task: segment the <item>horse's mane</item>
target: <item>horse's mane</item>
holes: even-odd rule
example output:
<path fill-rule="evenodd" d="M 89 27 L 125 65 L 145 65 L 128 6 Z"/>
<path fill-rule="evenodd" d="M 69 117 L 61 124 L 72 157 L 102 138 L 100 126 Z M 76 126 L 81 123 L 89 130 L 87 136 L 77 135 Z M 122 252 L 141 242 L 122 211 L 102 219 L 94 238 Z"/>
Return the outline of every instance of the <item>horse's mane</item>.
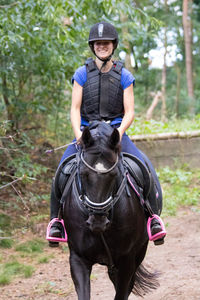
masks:
<path fill-rule="evenodd" d="M 94 121 L 88 126 L 93 136 L 94 135 L 99 135 L 97 136 L 107 137 L 111 135 L 113 131 L 113 129 L 110 125 L 105 122 L 98 121 Z"/>

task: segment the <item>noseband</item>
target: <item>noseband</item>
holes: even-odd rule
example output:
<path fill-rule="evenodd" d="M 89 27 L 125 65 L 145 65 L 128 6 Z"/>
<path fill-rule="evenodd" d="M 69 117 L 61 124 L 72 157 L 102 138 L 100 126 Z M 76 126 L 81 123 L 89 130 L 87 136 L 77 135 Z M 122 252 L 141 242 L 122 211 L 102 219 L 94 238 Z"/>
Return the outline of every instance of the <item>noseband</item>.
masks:
<path fill-rule="evenodd" d="M 118 155 L 116 161 L 111 168 L 104 170 L 98 170 L 94 168 L 86 162 L 83 156 L 83 153 L 81 153 L 81 160 L 85 165 L 86 166 L 91 170 L 96 173 L 105 174 L 110 172 L 115 168 L 118 163 Z"/>
<path fill-rule="evenodd" d="M 126 186 L 127 179 L 124 173 L 123 179 L 115 195 L 111 196 L 106 200 L 104 202 L 98 203 L 91 201 L 88 197 L 88 196 L 83 193 L 79 195 L 79 199 L 82 205 L 87 209 L 89 213 L 100 214 L 105 214 L 109 212 L 113 207 L 119 199 L 123 191 Z M 119 161 L 118 155 L 116 161 L 111 168 L 110 168 L 106 170 L 97 170 L 87 163 L 83 157 L 83 153 L 81 153 L 80 159 L 87 168 L 98 174 L 105 174 L 111 172 L 117 165 Z"/>

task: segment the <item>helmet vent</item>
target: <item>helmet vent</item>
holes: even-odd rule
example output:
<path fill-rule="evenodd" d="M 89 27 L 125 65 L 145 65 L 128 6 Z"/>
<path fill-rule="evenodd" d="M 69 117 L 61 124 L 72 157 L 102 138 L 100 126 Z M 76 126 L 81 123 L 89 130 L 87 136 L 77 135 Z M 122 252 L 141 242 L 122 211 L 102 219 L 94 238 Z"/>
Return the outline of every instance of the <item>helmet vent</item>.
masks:
<path fill-rule="evenodd" d="M 103 24 L 99 24 L 98 27 L 98 33 L 99 37 L 102 37 L 103 36 L 103 32 L 104 26 Z"/>

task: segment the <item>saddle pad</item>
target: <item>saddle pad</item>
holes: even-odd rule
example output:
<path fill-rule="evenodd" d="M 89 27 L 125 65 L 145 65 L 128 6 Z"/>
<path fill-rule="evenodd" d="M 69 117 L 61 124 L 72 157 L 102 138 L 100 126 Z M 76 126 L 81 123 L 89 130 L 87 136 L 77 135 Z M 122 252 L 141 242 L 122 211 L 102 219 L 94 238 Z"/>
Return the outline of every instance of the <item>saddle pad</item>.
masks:
<path fill-rule="evenodd" d="M 60 200 L 66 184 L 73 170 L 77 165 L 77 163 L 76 154 L 73 154 L 64 160 L 59 166 L 56 172 L 55 177 L 54 184 L 54 188 L 55 194 L 58 200 Z"/>
<path fill-rule="evenodd" d="M 144 197 L 147 198 L 149 194 L 151 187 L 151 177 L 146 165 L 144 165 L 142 161 L 140 161 L 137 157 L 132 155 L 128 153 L 123 153 L 123 159 L 125 166 L 128 170 L 131 176 L 133 176 L 133 177 L 138 185 L 138 186 L 142 188 L 144 192 Z"/>

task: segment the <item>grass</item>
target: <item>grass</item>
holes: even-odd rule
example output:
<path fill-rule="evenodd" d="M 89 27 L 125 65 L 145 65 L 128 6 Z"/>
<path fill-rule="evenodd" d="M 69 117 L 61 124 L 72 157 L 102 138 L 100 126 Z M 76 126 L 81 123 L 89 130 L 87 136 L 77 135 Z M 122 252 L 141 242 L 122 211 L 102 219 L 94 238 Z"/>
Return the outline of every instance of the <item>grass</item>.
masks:
<path fill-rule="evenodd" d="M 12 239 L 8 238 L 9 239 L 4 239 L 0 240 L 0 248 L 8 248 L 6 249 L 11 248 L 12 248 L 12 247 L 14 243 L 14 241 Z"/>
<path fill-rule="evenodd" d="M 174 170 L 173 170 L 168 167 L 158 170 L 159 179 L 163 190 L 164 207 L 163 211 L 163 215 L 176 215 L 178 207 L 183 206 L 189 206 L 200 207 L 200 169 L 191 170 L 186 166 L 182 166 L 184 167 Z"/>
<path fill-rule="evenodd" d="M 39 239 L 32 239 L 32 240 L 22 243 L 21 243 L 15 247 L 15 250 L 21 252 L 30 254 L 37 253 L 42 253 L 44 248 L 46 244 L 47 243 L 43 240 Z"/>
<path fill-rule="evenodd" d="M 20 263 L 16 260 L 14 260 L 0 265 L 1 269 L 0 276 L 0 286 L 6 285 L 10 283 L 13 277 L 20 276 L 24 276 L 22 277 L 27 278 L 31 277 L 34 271 L 34 270 L 33 266 Z"/>
<path fill-rule="evenodd" d="M 38 263 L 40 264 L 44 264 L 49 262 L 51 258 L 55 257 L 52 255 L 49 256 L 42 256 L 38 258 Z"/>
<path fill-rule="evenodd" d="M 6 285 L 10 283 L 14 277 L 22 276 L 25 278 L 31 277 L 34 271 L 34 267 L 32 265 L 28 265 L 23 262 L 24 258 L 29 257 L 34 265 L 38 263 L 48 263 L 51 257 L 44 256 L 43 251 L 46 244 L 44 240 L 36 238 L 22 243 L 17 244 L 14 248 L 12 244 L 4 245 L 4 248 L 7 248 L 9 246 L 13 247 L 11 251 L 13 254 L 13 250 L 20 253 L 17 255 L 9 255 L 7 252 L 2 254 L 0 258 L 0 286 Z M 7 240 L 1 240 L 4 241 L 9 241 Z M 20 262 L 18 261 L 20 258 Z"/>

